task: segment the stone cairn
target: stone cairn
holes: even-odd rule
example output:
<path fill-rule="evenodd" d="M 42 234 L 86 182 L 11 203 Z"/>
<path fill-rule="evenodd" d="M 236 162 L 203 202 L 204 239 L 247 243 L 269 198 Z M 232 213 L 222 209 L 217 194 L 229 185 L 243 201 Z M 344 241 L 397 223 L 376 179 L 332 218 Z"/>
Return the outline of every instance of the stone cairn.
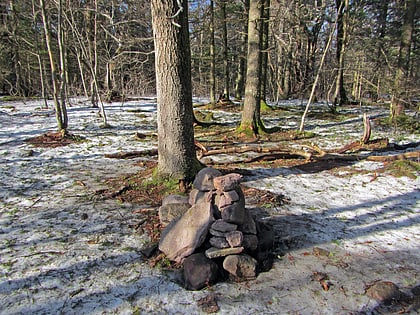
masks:
<path fill-rule="evenodd" d="M 236 281 L 241 281 L 255 278 L 259 271 L 268 270 L 271 266 L 271 254 L 274 236 L 271 228 L 264 223 L 254 220 L 245 205 L 245 197 L 239 184 L 242 176 L 235 173 L 224 175 L 218 170 L 209 167 L 201 170 L 197 175 L 193 184 L 193 188 L 188 196 L 171 195 L 165 198 L 159 210 L 159 216 L 162 224 L 166 226 L 162 232 L 158 248 L 171 260 L 183 264 L 184 287 L 191 290 L 198 290 L 221 279 L 229 277 Z"/>

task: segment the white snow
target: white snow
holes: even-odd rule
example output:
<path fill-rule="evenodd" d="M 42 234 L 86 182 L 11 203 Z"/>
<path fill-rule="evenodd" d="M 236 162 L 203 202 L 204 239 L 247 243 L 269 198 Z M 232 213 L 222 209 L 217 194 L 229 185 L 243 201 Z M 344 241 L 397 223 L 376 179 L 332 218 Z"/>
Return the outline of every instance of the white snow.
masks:
<path fill-rule="evenodd" d="M 138 251 L 149 241 L 147 236 L 128 227 L 142 220 L 141 215 L 134 212 L 139 206 L 99 198 L 94 192 L 105 187 L 105 179 L 136 172 L 138 160 L 105 159 L 104 154 L 122 151 L 137 151 L 157 146 L 153 137 L 145 141 L 136 140 L 135 133 L 156 134 L 156 105 L 152 99 L 105 105 L 111 129 L 102 129 L 98 110 L 79 100 L 73 100 L 69 112 L 70 132 L 85 137 L 87 141 L 57 148 L 40 148 L 26 144 L 23 140 L 56 129 L 55 117 L 51 109 L 41 109 L 41 102 L 0 102 L 0 314 L 7 314 L 201 314 L 196 301 L 212 291 L 216 294 L 221 314 L 342 314 L 371 311 L 378 303 L 364 295 L 365 286 L 376 280 L 394 281 L 405 293 L 420 283 L 420 180 L 403 177 L 397 178 L 385 173 L 375 173 L 383 163 L 362 161 L 341 168 L 337 171 L 327 170 L 310 172 L 292 168 L 252 168 L 252 175 L 245 177 L 245 185 L 285 195 L 290 201 L 282 205 L 267 205 L 262 219 L 274 225 L 276 232 L 276 259 L 272 269 L 245 283 L 220 283 L 209 289 L 197 292 L 188 292 L 171 280 L 172 276 L 163 270 L 150 268 Z M 333 148 L 360 138 L 362 110 L 373 116 L 385 114 L 387 110 L 373 107 L 353 110 L 361 116 L 343 122 L 327 124 L 323 121 L 307 119 L 307 129 L 323 135 L 312 140 L 322 148 Z M 323 291 L 319 283 L 309 278 L 314 271 L 327 272 L 333 285 L 329 291 Z M 317 257 L 311 254 L 314 245 L 330 250 L 329 257 Z M 420 135 L 399 134 L 400 143 L 420 140 Z M 300 117 L 291 115 L 283 124 L 292 127 L 298 126 Z M 239 114 L 227 115 L 217 110 L 215 118 L 238 119 Z M 395 136 L 379 130 L 374 137 L 387 136 L 393 140 Z M 292 101 L 282 106 L 295 106 Z"/>

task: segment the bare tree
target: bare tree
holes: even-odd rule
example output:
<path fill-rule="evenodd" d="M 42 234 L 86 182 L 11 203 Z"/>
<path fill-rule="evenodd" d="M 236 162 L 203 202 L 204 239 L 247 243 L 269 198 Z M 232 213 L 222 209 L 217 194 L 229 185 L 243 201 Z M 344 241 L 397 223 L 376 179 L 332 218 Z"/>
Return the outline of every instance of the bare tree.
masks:
<path fill-rule="evenodd" d="M 192 181 L 201 166 L 196 156 L 194 141 L 192 96 L 191 87 L 191 62 L 188 23 L 188 0 L 151 0 L 155 50 L 155 57 L 158 109 L 158 175 L 163 178 L 168 177 L 184 182 Z"/>
<path fill-rule="evenodd" d="M 59 48 L 59 59 L 56 58 L 53 51 L 50 27 L 45 0 L 40 0 L 40 6 L 44 29 L 45 36 L 45 40 L 48 52 L 50 64 L 52 80 L 54 102 L 57 122 L 59 131 L 65 136 L 67 132 L 68 124 L 68 120 L 66 104 L 66 91 L 65 70 L 64 45 L 62 28 L 62 0 L 58 0 L 57 36 L 57 40 Z"/>

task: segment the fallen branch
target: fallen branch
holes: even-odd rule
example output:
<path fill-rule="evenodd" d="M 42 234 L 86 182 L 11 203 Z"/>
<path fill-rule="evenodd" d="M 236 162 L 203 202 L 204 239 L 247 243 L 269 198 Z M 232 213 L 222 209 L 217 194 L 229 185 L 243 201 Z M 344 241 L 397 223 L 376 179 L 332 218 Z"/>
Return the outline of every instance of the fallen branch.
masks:
<path fill-rule="evenodd" d="M 158 154 L 158 150 L 156 149 L 151 149 L 149 150 L 138 151 L 126 152 L 122 152 L 109 154 L 105 154 L 105 157 L 108 158 L 127 159 L 130 159 L 145 156 L 155 156 Z"/>
<path fill-rule="evenodd" d="M 393 155 L 379 156 L 369 156 L 365 159 L 369 161 L 389 162 L 399 160 L 416 159 L 420 162 L 420 151 L 414 151 L 412 152 L 408 152 L 400 154 Z"/>

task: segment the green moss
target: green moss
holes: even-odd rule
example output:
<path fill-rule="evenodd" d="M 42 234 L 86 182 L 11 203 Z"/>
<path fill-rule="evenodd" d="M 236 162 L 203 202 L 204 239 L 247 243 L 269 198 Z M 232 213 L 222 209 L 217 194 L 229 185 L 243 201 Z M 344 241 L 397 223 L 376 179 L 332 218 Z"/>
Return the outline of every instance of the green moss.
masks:
<path fill-rule="evenodd" d="M 381 119 L 378 121 L 380 125 L 388 126 L 388 127 L 392 128 L 396 127 L 400 130 L 404 130 L 415 134 L 420 134 L 420 122 L 418 118 L 409 115 L 403 114 L 400 115 L 393 118 L 389 117 L 388 117 Z"/>
<path fill-rule="evenodd" d="M 267 104 L 265 100 L 261 100 L 260 103 L 260 111 L 263 113 L 268 112 L 273 110 L 273 108 Z"/>
<path fill-rule="evenodd" d="M 400 177 L 405 176 L 410 178 L 415 179 L 419 176 L 420 170 L 420 163 L 418 162 L 413 161 L 409 160 L 398 160 L 390 163 L 385 166 L 384 170 L 389 173 L 396 177 Z"/>

